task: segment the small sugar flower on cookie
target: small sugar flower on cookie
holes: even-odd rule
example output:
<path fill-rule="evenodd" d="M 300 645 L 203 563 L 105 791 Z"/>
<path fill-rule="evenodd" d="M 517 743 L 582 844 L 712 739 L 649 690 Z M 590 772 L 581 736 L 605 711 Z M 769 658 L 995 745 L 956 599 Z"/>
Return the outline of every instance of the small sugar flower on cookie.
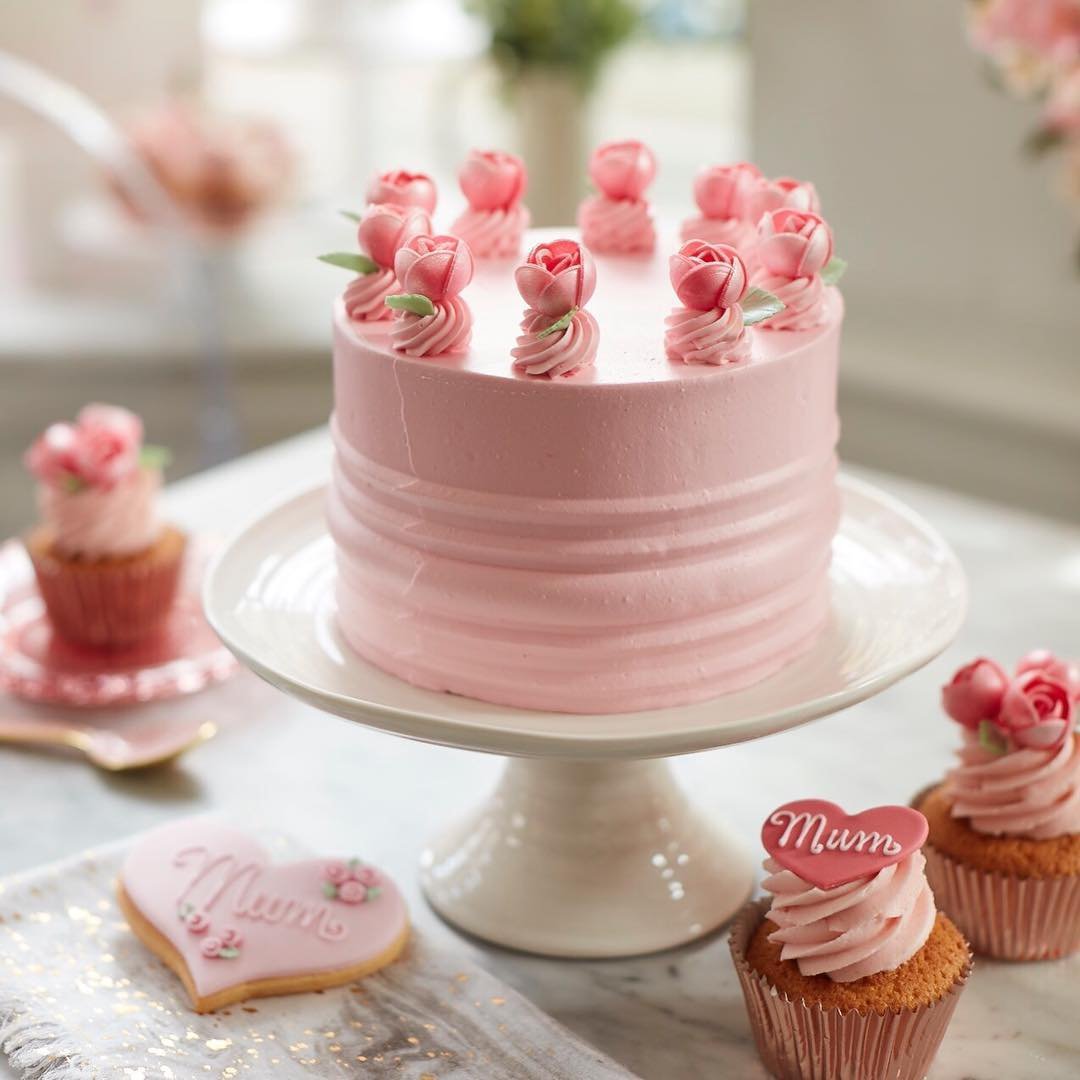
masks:
<path fill-rule="evenodd" d="M 242 936 L 232 928 L 227 928 L 220 937 L 215 935 L 209 936 L 201 943 L 200 951 L 204 957 L 210 959 L 234 959 L 240 955 L 240 948 L 243 942 Z"/>
<path fill-rule="evenodd" d="M 327 864 L 324 871 L 323 895 L 330 899 L 336 899 L 348 904 L 358 904 L 377 898 L 380 893 L 380 878 L 374 868 L 363 865 L 360 859 L 354 857 L 346 861 L 337 861 Z"/>

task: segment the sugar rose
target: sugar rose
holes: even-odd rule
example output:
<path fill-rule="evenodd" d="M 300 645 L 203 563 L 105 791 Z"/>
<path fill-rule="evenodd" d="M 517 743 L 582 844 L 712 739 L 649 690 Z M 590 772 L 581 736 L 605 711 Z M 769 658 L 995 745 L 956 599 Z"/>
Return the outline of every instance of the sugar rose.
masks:
<path fill-rule="evenodd" d="M 358 239 L 361 247 L 382 269 L 392 269 L 397 250 L 415 236 L 431 233 L 431 222 L 428 212 L 417 207 L 388 204 L 372 204 L 365 210 L 358 227 Z"/>
<path fill-rule="evenodd" d="M 747 208 L 746 203 L 753 181 L 761 177 L 760 171 L 751 163 L 742 162 L 734 164 L 719 166 L 708 166 L 699 171 L 693 182 L 693 196 L 704 217 L 723 220 L 743 217 Z"/>
<path fill-rule="evenodd" d="M 367 202 L 371 203 L 418 207 L 430 213 L 434 211 L 437 197 L 435 184 L 427 174 L 398 169 L 379 174 L 372 180 L 367 192 Z"/>
<path fill-rule="evenodd" d="M 715 309 L 725 310 L 737 304 L 746 293 L 747 277 L 745 266 L 736 250 L 729 245 L 711 244 L 698 240 L 689 240 L 669 260 L 670 279 L 680 301 L 688 308 L 704 311 Z"/>
<path fill-rule="evenodd" d="M 524 193 L 527 181 L 525 169 L 521 159 L 511 154 L 498 151 L 481 151 L 473 150 L 459 172 L 459 184 L 471 208 L 478 211 L 494 211 L 511 209 L 519 203 Z"/>
<path fill-rule="evenodd" d="M 756 258 L 769 274 L 790 279 L 808 277 L 821 271 L 829 261 L 833 252 L 833 242 L 831 232 L 822 218 L 815 213 L 781 208 L 764 214 L 758 225 L 758 243 Z"/>
<path fill-rule="evenodd" d="M 942 690 L 942 703 L 945 711 L 953 720 L 974 731 L 983 720 L 995 720 L 998 716 L 1005 691 L 1009 681 L 1004 671 L 994 661 L 984 658 L 979 658 L 959 669 L 948 684 Z"/>
<path fill-rule="evenodd" d="M 527 306 L 546 315 L 558 318 L 573 308 L 579 308 L 585 305 L 593 295 L 596 283 L 596 272 L 594 260 L 587 248 L 573 240 L 562 239 L 536 245 L 515 272 L 515 283 Z"/>
<path fill-rule="evenodd" d="M 1054 749 L 1062 743 L 1071 730 L 1073 722 L 1072 704 L 1069 692 L 1062 683 L 1038 670 L 1032 670 L 1020 675 L 1010 683 L 1005 692 L 996 725 L 1008 735 L 1019 748 Z"/>
<path fill-rule="evenodd" d="M 394 264 L 395 272 L 405 293 L 424 295 L 434 303 L 446 302 L 456 297 L 472 279 L 474 267 L 473 258 L 467 243 L 459 237 L 444 235 L 435 236 L 421 235 L 412 238 L 396 252 Z"/>
<path fill-rule="evenodd" d="M 590 177 L 600 192 L 612 200 L 639 200 L 656 174 L 656 166 L 653 154 L 643 143 L 635 140 L 604 143 L 595 150 L 590 160 L 588 169 Z"/>

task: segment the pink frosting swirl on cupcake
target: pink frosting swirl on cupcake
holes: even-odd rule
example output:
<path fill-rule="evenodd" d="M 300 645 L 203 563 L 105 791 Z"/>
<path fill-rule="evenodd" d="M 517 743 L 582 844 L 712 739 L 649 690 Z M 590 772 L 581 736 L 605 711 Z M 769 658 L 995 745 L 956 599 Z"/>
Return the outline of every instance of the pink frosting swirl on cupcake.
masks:
<path fill-rule="evenodd" d="M 575 311 L 567 326 L 544 337 L 537 336 L 558 320 L 553 317 L 531 309 L 526 312 L 521 325 L 523 332 L 512 352 L 514 368 L 527 374 L 552 378 L 571 375 L 593 364 L 598 349 L 599 327 L 594 317 L 583 308 Z"/>
<path fill-rule="evenodd" d="M 469 208 L 460 215 L 451 227 L 451 232 L 467 241 L 474 254 L 481 258 L 508 258 L 516 256 L 520 250 L 522 238 L 530 223 L 530 215 L 528 209 L 520 203 L 508 209 L 482 210 Z"/>
<path fill-rule="evenodd" d="M 601 194 L 585 199 L 579 208 L 578 223 L 582 231 L 583 242 L 596 251 L 614 254 L 649 253 L 655 248 L 656 234 L 649 203 L 641 199 L 612 199 Z"/>
<path fill-rule="evenodd" d="M 951 812 L 954 817 L 967 818 L 972 828 L 983 834 L 1044 839 L 1080 832 L 1080 760 L 1075 737 L 1071 734 L 1056 748 L 1048 750 L 1026 748 L 1000 754 L 984 747 L 975 732 L 965 728 L 963 745 L 958 752 L 959 764 L 946 775 L 946 792 L 953 800 Z"/>
<path fill-rule="evenodd" d="M 665 347 L 667 358 L 690 364 L 708 364 L 724 366 L 746 362 L 750 358 L 751 348 L 743 323 L 741 308 L 736 305 L 724 310 L 714 308 L 708 311 L 699 311 L 688 308 L 675 309 L 666 319 Z"/>
<path fill-rule="evenodd" d="M 467 347 L 471 339 L 472 317 L 469 307 L 460 297 L 455 296 L 447 300 L 436 303 L 434 314 L 420 315 L 406 311 L 396 311 L 391 330 L 391 340 L 393 348 L 411 357 L 420 357 L 461 352 Z"/>
<path fill-rule="evenodd" d="M 829 889 L 818 888 L 770 858 L 763 863 L 768 874 L 762 885 L 773 897 L 768 918 L 779 927 L 769 939 L 782 945 L 781 959 L 795 961 L 803 976 L 826 975 L 836 982 L 849 982 L 880 972 L 893 970 L 915 955 L 927 941 L 935 922 L 936 906 L 924 872 L 925 859 L 921 851 L 917 851 L 872 875 Z"/>
<path fill-rule="evenodd" d="M 393 270 L 381 269 L 372 273 L 359 275 L 349 283 L 344 292 L 343 297 L 346 312 L 350 319 L 357 321 L 375 321 L 389 318 L 393 314 L 385 304 L 386 298 L 398 290 L 398 283 Z"/>

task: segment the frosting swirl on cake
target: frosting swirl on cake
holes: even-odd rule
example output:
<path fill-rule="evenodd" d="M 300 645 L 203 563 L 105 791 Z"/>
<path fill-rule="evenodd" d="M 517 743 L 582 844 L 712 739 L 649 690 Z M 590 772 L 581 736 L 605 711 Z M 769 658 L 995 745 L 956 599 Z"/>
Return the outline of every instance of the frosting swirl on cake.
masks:
<path fill-rule="evenodd" d="M 755 278 L 755 285 L 775 295 L 785 307 L 763 325 L 769 329 L 794 331 L 812 329 L 822 324 L 824 317 L 823 299 L 825 286 L 819 275 L 791 278 L 765 274 Z"/>
<path fill-rule="evenodd" d="M 579 211 L 579 223 L 584 243 L 597 251 L 608 253 L 636 253 L 651 252 L 655 247 L 656 233 L 649 205 L 645 200 L 611 199 L 601 194 L 584 200 Z"/>
<path fill-rule="evenodd" d="M 946 792 L 953 799 L 952 815 L 969 819 L 970 826 L 980 833 L 1046 839 L 1080 832 L 1080 759 L 1075 736 L 1070 735 L 1055 750 L 1024 749 L 1002 754 L 986 749 L 975 732 L 965 729 L 963 747 L 958 751 L 959 765 L 946 775 Z"/>
<path fill-rule="evenodd" d="M 762 885 L 773 896 L 768 918 L 779 928 L 768 936 L 782 946 L 781 958 L 796 962 L 803 976 L 826 975 L 836 982 L 848 982 L 897 968 L 921 949 L 933 929 L 936 913 L 933 896 L 924 873 L 925 859 L 921 851 L 917 851 L 873 874 L 830 889 L 817 888 L 770 857 L 763 863 L 768 874 Z"/>
<path fill-rule="evenodd" d="M 420 315 L 406 311 L 396 311 L 391 330 L 391 339 L 394 349 L 412 357 L 418 357 L 463 351 L 468 345 L 471 338 L 472 316 L 467 304 L 458 296 L 435 305 L 434 314 Z"/>
<path fill-rule="evenodd" d="M 684 241 L 696 239 L 715 244 L 724 244 L 734 247 L 741 252 L 746 252 L 752 248 L 756 235 L 754 227 L 747 222 L 734 218 L 724 219 L 701 216 L 684 220 L 680 228 L 680 238 Z"/>
<path fill-rule="evenodd" d="M 552 378 L 571 375 L 594 362 L 598 346 L 599 329 L 595 319 L 588 311 L 581 309 L 575 311 L 567 326 L 544 337 L 537 336 L 558 320 L 533 310 L 528 310 L 522 322 L 523 333 L 517 340 L 517 345 L 512 351 L 515 369 L 530 375 L 545 375 Z"/>
<path fill-rule="evenodd" d="M 724 310 L 714 308 L 708 311 L 699 311 L 687 308 L 676 309 L 666 319 L 665 347 L 668 358 L 690 364 L 732 365 L 748 361 L 751 353 L 750 341 L 745 333 L 741 310 L 737 304 Z"/>
<path fill-rule="evenodd" d="M 350 319 L 358 321 L 374 321 L 389 318 L 392 313 L 384 304 L 387 297 L 396 291 L 398 285 L 396 277 L 392 269 L 380 269 L 369 274 L 358 275 L 345 289 L 343 296 L 345 309 Z"/>
<path fill-rule="evenodd" d="M 482 258 L 508 258 L 518 254 L 524 232 L 529 227 L 530 217 L 529 210 L 520 203 L 508 209 L 481 210 L 469 208 L 454 222 L 450 232 L 467 241 L 475 256 Z"/>

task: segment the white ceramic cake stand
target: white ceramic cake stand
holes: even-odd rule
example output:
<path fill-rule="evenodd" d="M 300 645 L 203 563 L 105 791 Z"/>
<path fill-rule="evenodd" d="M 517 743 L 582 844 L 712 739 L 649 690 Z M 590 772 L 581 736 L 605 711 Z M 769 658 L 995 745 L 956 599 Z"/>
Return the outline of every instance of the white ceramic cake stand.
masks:
<path fill-rule="evenodd" d="M 808 722 L 871 696 L 930 660 L 952 640 L 964 616 L 966 587 L 958 561 L 939 535 L 906 507 L 866 484 L 843 478 L 843 520 L 834 542 L 830 623 L 809 653 L 777 675 L 746 690 L 695 705 L 618 715 L 570 715 L 522 710 L 417 689 L 359 659 L 344 644 L 334 625 L 334 552 L 323 522 L 323 487 L 289 498 L 242 532 L 220 552 L 208 573 L 204 596 L 209 621 L 238 657 L 271 684 L 322 710 L 405 737 L 511 756 L 493 795 L 430 843 L 421 860 L 422 885 L 434 909 L 455 925 L 491 942 L 548 955 L 579 957 L 627 956 L 679 945 L 710 932 L 729 918 L 752 890 L 753 870 L 749 854 L 722 823 L 698 811 L 676 783 L 665 757 L 738 742 Z"/>

